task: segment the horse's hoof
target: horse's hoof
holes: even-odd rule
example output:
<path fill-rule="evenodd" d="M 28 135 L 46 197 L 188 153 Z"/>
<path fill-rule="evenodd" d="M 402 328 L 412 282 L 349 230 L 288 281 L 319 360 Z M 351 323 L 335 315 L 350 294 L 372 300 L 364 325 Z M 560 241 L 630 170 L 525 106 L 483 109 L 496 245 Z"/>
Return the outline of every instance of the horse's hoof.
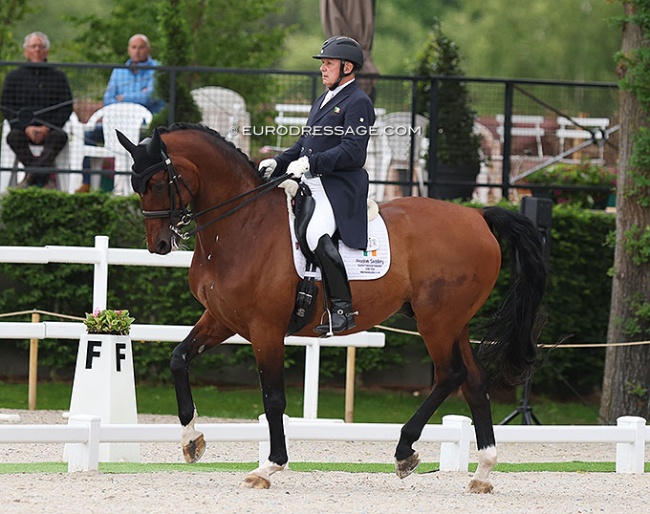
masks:
<path fill-rule="evenodd" d="M 186 463 L 194 463 L 198 461 L 203 456 L 206 446 L 203 434 L 199 434 L 194 440 L 190 440 L 188 444 L 183 446 L 183 453 Z"/>
<path fill-rule="evenodd" d="M 472 479 L 468 485 L 467 492 L 471 493 L 480 494 L 485 494 L 493 492 L 493 486 L 491 483 L 479 480 Z"/>
<path fill-rule="evenodd" d="M 420 462 L 419 456 L 417 452 L 414 452 L 411 456 L 405 459 L 400 461 L 396 461 L 396 473 L 398 477 L 402 479 L 408 476 L 416 469 Z"/>
<path fill-rule="evenodd" d="M 259 476 L 260 475 L 249 474 L 241 485 L 240 488 L 253 489 L 269 489 L 271 485 L 269 480 Z"/>

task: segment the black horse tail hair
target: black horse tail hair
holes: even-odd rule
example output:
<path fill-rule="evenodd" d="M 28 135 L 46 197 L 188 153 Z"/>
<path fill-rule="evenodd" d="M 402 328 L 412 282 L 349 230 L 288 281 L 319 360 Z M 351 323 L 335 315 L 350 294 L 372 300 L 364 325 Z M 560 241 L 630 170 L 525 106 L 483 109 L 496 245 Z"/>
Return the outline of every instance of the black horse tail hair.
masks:
<path fill-rule="evenodd" d="M 547 271 L 543 251 L 544 244 L 541 233 L 529 218 L 519 213 L 497 207 L 489 207 L 482 210 L 487 224 L 500 242 L 505 242 L 508 250 L 511 273 L 511 281 L 509 290 L 492 319 L 488 322 L 485 335 L 479 348 L 478 355 L 487 368 L 493 371 L 493 379 L 515 385 L 524 382 L 533 371 L 537 354 L 537 341 L 546 319 L 540 308 L 546 285 Z"/>

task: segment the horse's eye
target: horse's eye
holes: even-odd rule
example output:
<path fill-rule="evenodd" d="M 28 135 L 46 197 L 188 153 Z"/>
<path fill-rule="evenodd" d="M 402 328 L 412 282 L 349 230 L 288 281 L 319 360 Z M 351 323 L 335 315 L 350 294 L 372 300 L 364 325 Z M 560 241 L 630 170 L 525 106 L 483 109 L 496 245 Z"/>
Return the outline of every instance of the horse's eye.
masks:
<path fill-rule="evenodd" d="M 152 191 L 155 193 L 160 193 L 164 192 L 165 188 L 165 183 L 163 182 L 159 182 L 157 183 L 153 183 L 151 186 Z"/>

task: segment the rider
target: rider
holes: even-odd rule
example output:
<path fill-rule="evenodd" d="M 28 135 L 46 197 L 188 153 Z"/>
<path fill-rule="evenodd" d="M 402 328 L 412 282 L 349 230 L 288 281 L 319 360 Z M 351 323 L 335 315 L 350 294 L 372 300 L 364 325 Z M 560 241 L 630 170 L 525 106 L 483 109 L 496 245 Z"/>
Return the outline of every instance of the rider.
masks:
<path fill-rule="evenodd" d="M 373 104 L 369 97 L 360 89 L 355 81 L 356 72 L 362 67 L 364 59 L 362 49 L 356 40 L 343 36 L 333 36 L 324 42 L 318 55 L 312 57 L 321 60 L 320 72 L 327 91 L 320 96 L 313 105 L 302 135 L 295 144 L 273 159 L 266 159 L 260 162 L 259 171 L 266 178 L 288 173 L 309 186 L 315 201 L 315 210 L 307 228 L 306 237 L 309 248 L 315 255 L 322 273 L 326 292 L 331 302 L 330 323 L 319 324 L 314 330 L 321 335 L 341 332 L 355 327 L 350 288 L 343 261 L 332 238 L 337 231 L 344 244 L 351 248 L 367 249 L 367 201 L 369 182 L 368 175 L 364 167 L 371 127 L 375 120 Z"/>

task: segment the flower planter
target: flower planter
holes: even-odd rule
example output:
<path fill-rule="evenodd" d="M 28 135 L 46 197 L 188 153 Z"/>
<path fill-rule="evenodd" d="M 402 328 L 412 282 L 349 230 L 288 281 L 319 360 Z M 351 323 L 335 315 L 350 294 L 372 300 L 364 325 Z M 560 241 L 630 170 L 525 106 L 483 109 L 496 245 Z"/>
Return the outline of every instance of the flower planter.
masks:
<path fill-rule="evenodd" d="M 616 184 L 616 173 L 603 166 L 586 161 L 579 164 L 559 163 L 540 170 L 529 176 L 522 182 L 531 186 L 533 196 L 549 198 L 556 204 L 562 204 L 567 203 L 593 209 L 604 209 L 612 203 L 612 197 L 611 188 Z M 601 189 L 577 189 L 581 187 L 587 188 L 592 187 Z"/>

